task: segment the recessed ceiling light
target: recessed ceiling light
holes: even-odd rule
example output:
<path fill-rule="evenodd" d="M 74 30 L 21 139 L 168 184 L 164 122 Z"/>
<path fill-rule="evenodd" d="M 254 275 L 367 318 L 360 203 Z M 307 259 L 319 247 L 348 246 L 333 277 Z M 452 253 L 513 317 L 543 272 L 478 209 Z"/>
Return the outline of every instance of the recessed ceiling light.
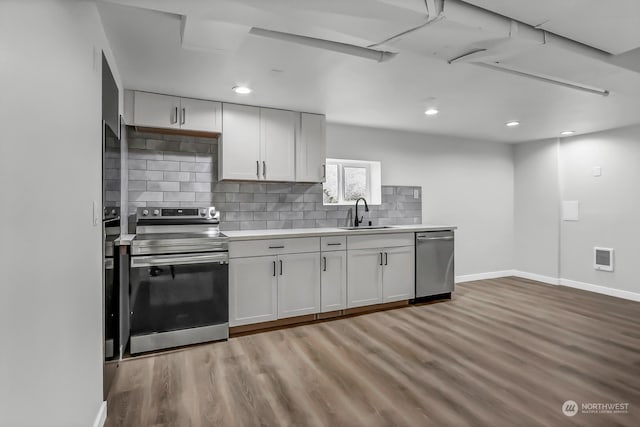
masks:
<path fill-rule="evenodd" d="M 250 94 L 252 91 L 252 89 L 246 86 L 234 86 L 232 89 L 235 93 L 243 95 Z"/>
<path fill-rule="evenodd" d="M 514 127 L 520 125 L 520 122 L 518 121 L 510 121 L 505 124 L 508 127 Z"/>
<path fill-rule="evenodd" d="M 563 136 L 568 136 L 573 134 L 576 132 L 574 131 L 563 131 L 559 134 Z"/>
<path fill-rule="evenodd" d="M 439 112 L 440 111 L 434 108 L 430 108 L 425 111 L 425 115 L 437 115 Z"/>

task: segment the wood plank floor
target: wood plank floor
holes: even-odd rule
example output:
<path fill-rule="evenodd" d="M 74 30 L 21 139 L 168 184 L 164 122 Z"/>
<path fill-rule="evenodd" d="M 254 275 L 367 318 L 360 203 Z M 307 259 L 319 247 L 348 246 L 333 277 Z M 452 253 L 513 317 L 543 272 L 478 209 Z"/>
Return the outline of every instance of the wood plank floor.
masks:
<path fill-rule="evenodd" d="M 508 278 L 459 284 L 451 302 L 415 306 L 234 338 L 226 342 L 195 346 L 179 351 L 121 362 L 108 402 L 107 427 L 124 426 L 461 426 L 640 426 L 640 304 L 563 287 L 548 286 L 522 279 Z M 582 414 L 567 418 L 560 409 L 566 400 L 603 403 L 629 402 L 628 414 Z"/>

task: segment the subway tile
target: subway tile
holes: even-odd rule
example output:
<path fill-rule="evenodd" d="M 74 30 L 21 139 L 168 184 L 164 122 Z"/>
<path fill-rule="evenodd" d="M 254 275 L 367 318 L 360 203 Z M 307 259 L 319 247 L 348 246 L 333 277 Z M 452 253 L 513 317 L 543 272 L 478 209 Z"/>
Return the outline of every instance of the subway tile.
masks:
<path fill-rule="evenodd" d="M 202 192 L 204 193 L 196 192 L 196 201 L 199 202 L 226 202 L 226 194 L 222 193 L 210 193 Z"/>
<path fill-rule="evenodd" d="M 230 222 L 225 221 L 220 223 L 220 229 L 223 231 L 239 230 L 240 224 L 239 222 L 235 222 L 229 221 Z"/>
<path fill-rule="evenodd" d="M 200 153 L 196 153 L 196 162 L 201 163 L 211 163 L 215 160 L 217 160 L 217 156 L 214 156 L 210 154 Z"/>
<path fill-rule="evenodd" d="M 291 229 L 293 226 L 293 222 L 289 220 L 277 220 L 275 221 L 267 221 L 267 229 Z"/>
<path fill-rule="evenodd" d="M 409 195 L 413 196 L 413 193 L 414 187 L 403 186 L 399 186 L 397 187 L 396 188 L 396 194 L 399 195 Z"/>
<path fill-rule="evenodd" d="M 397 209 L 400 210 L 416 210 L 421 209 L 423 203 L 419 202 L 397 202 Z"/>
<path fill-rule="evenodd" d="M 316 204 L 312 202 L 295 202 L 290 204 L 293 211 L 311 211 L 315 210 L 315 208 Z"/>
<path fill-rule="evenodd" d="M 320 202 L 320 204 L 323 200 L 323 195 L 319 193 L 314 193 L 312 194 L 304 194 L 303 199 L 304 202 Z"/>
<path fill-rule="evenodd" d="M 324 220 L 317 220 L 315 221 L 316 225 L 316 227 L 338 227 L 338 220 L 328 219 Z"/>
<path fill-rule="evenodd" d="M 284 194 L 284 193 L 279 195 L 279 201 L 282 202 L 295 202 L 300 203 L 305 201 L 304 199 L 304 195 L 302 194 Z"/>
<path fill-rule="evenodd" d="M 413 194 L 409 195 L 397 195 L 396 197 L 396 201 L 399 202 L 416 202 L 421 200 L 419 199 L 415 199 L 413 196 Z"/>
<path fill-rule="evenodd" d="M 316 221 L 314 220 L 294 220 L 292 226 L 294 228 L 312 228 L 316 227 Z"/>
<path fill-rule="evenodd" d="M 225 212 L 223 213 L 225 222 L 226 221 L 242 221 L 253 220 L 253 212 L 240 212 L 228 211 L 230 212 Z"/>
<path fill-rule="evenodd" d="M 149 181 L 147 184 L 147 191 L 169 191 L 173 192 L 180 191 L 180 182 L 156 181 Z"/>
<path fill-rule="evenodd" d="M 240 203 L 240 211 L 248 211 L 257 212 L 266 211 L 266 203 Z"/>
<path fill-rule="evenodd" d="M 197 202 L 179 202 L 179 206 L 182 207 L 201 208 L 207 207 L 211 206 L 207 203 L 205 202 L 199 202 L 195 201 Z"/>
<path fill-rule="evenodd" d="M 211 193 L 211 183 L 195 182 L 181 182 L 179 191 L 192 191 L 202 193 Z"/>
<path fill-rule="evenodd" d="M 237 183 L 228 183 L 216 182 L 212 184 L 212 191 L 215 192 L 222 192 L 226 193 L 233 192 L 238 192 L 239 190 L 239 184 Z"/>
<path fill-rule="evenodd" d="M 186 192 L 174 191 L 172 192 L 164 192 L 164 201 L 174 201 L 181 202 L 179 201 L 194 202 L 195 200 L 195 192 Z"/>
<path fill-rule="evenodd" d="M 267 211 L 275 211 L 280 212 L 287 211 L 291 211 L 291 204 L 289 203 L 267 203 Z"/>
<path fill-rule="evenodd" d="M 214 205 L 219 212 L 238 212 L 239 210 L 239 203 L 217 202 L 215 202 Z"/>
<path fill-rule="evenodd" d="M 278 202 L 279 200 L 279 194 L 271 194 L 257 193 L 253 193 L 253 201 L 256 202 Z"/>
<path fill-rule="evenodd" d="M 127 138 L 127 142 L 129 150 L 130 149 L 132 148 L 137 149 L 145 149 L 146 147 L 146 143 L 145 139 L 141 138 L 133 137 L 135 138 Z"/>
<path fill-rule="evenodd" d="M 121 187 L 121 182 L 118 180 L 109 180 L 105 179 L 104 182 L 104 189 L 107 191 L 120 191 Z"/>
<path fill-rule="evenodd" d="M 243 193 L 266 193 L 266 184 L 262 183 L 242 183 L 240 184 L 239 185 L 239 191 Z"/>
<path fill-rule="evenodd" d="M 107 179 L 112 179 L 114 180 L 121 179 L 121 169 L 117 168 L 119 169 L 105 169 L 104 172 L 104 178 Z"/>
<path fill-rule="evenodd" d="M 163 181 L 163 173 L 160 171 L 147 171 L 133 170 L 129 170 L 129 180 L 135 180 L 158 181 Z"/>
<path fill-rule="evenodd" d="M 128 160 L 134 159 L 141 160 L 163 160 L 163 153 L 158 151 L 149 150 L 141 149 L 131 149 L 131 147 L 128 151 Z"/>
<path fill-rule="evenodd" d="M 395 187 L 393 186 L 382 186 L 381 189 L 381 193 L 383 196 L 386 195 L 395 195 Z"/>
<path fill-rule="evenodd" d="M 273 220 L 278 220 L 279 218 L 279 213 L 277 212 L 269 212 L 263 211 L 265 212 L 254 212 L 253 214 L 254 220 L 266 220 L 268 221 Z"/>
<path fill-rule="evenodd" d="M 267 227 L 266 221 L 243 221 L 241 222 L 240 223 L 240 230 L 251 230 L 266 229 Z"/>
<path fill-rule="evenodd" d="M 180 167 L 180 163 L 172 161 L 153 161 L 149 160 L 151 161 L 147 161 L 147 166 L 146 166 L 148 170 L 173 171 L 179 171 Z"/>
<path fill-rule="evenodd" d="M 231 202 L 252 202 L 253 200 L 253 195 L 248 193 L 226 193 L 226 201 Z"/>
<path fill-rule="evenodd" d="M 167 151 L 180 152 L 180 143 L 178 142 L 154 139 L 146 139 L 146 148 L 150 150 L 163 151 Z"/>
<path fill-rule="evenodd" d="M 197 182 L 207 182 L 211 183 L 216 181 L 216 179 L 213 174 L 214 173 L 209 172 L 201 173 L 196 172 L 198 173 L 195 173 L 195 178 Z"/>
<path fill-rule="evenodd" d="M 312 193 L 322 193 L 322 185 L 320 184 L 294 184 L 291 191 L 293 193 L 301 194 Z"/>
<path fill-rule="evenodd" d="M 163 156 L 163 160 L 169 161 L 188 162 L 195 162 L 195 154 L 190 153 L 178 152 L 165 152 Z"/>
<path fill-rule="evenodd" d="M 147 190 L 147 181 L 135 181 L 129 180 L 128 183 L 128 190 L 131 191 L 143 191 Z"/>
<path fill-rule="evenodd" d="M 200 173 L 208 172 L 212 172 L 212 163 L 204 163 L 186 162 L 180 161 L 180 170 L 190 172 L 202 172 Z"/>
<path fill-rule="evenodd" d="M 290 212 L 280 212 L 279 215 L 279 219 L 282 220 L 298 220 L 307 219 L 303 217 L 303 213 L 302 211 L 296 212 L 288 211 Z"/>
<path fill-rule="evenodd" d="M 103 167 L 105 168 L 112 169 L 118 169 L 121 167 L 121 163 L 120 159 L 110 158 L 106 158 L 108 159 L 104 159 Z"/>
<path fill-rule="evenodd" d="M 347 208 L 350 206 L 340 205 L 324 205 L 321 200 L 321 202 L 314 203 L 315 209 L 317 210 L 330 211 L 334 211 L 338 210 L 342 208 Z"/>
<path fill-rule="evenodd" d="M 202 154 L 210 152 L 210 144 L 205 143 L 191 142 L 181 142 L 180 145 L 179 151 L 183 152 L 198 153 L 202 153 Z"/>
<path fill-rule="evenodd" d="M 176 181 L 183 182 L 192 181 L 194 180 L 194 176 L 192 173 L 188 172 L 164 172 L 163 177 L 165 181 Z"/>
<path fill-rule="evenodd" d="M 137 191 L 128 191 L 128 199 L 131 201 L 135 201 L 158 202 L 163 201 L 163 192 Z"/>
<path fill-rule="evenodd" d="M 267 183 L 267 188 L 266 186 L 267 193 L 290 193 L 291 191 L 292 184 L 286 183 Z"/>
<path fill-rule="evenodd" d="M 303 219 L 316 219 L 314 220 L 322 219 L 326 219 L 327 217 L 327 212 L 325 211 L 304 211 L 303 214 Z"/>
<path fill-rule="evenodd" d="M 348 212 L 342 211 L 327 211 L 326 214 L 326 219 L 344 219 L 352 217 L 350 216 Z"/>
<path fill-rule="evenodd" d="M 121 200 L 121 195 L 120 191 L 106 191 L 105 196 L 107 202 L 120 202 Z"/>

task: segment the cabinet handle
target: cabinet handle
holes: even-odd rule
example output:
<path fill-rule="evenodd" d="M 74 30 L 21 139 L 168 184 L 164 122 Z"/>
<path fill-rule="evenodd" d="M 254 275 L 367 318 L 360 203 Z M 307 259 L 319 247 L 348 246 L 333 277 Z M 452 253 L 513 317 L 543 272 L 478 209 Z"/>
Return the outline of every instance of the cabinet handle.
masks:
<path fill-rule="evenodd" d="M 327 246 L 340 246 L 343 244 L 341 243 L 328 243 Z"/>
<path fill-rule="evenodd" d="M 276 275 L 276 261 L 273 261 L 273 277 L 277 276 Z"/>
<path fill-rule="evenodd" d="M 323 179 L 326 179 L 326 164 L 321 165 L 323 166 Z"/>
<path fill-rule="evenodd" d="M 282 260 L 278 261 L 280 262 L 280 274 L 282 277 L 283 273 L 283 262 Z"/>
<path fill-rule="evenodd" d="M 378 264 L 382 266 L 383 264 L 383 252 L 380 252 L 380 264 Z"/>
<path fill-rule="evenodd" d="M 388 254 L 389 253 L 385 252 L 385 265 L 388 265 Z"/>
<path fill-rule="evenodd" d="M 182 108 L 182 118 L 181 123 L 183 126 L 186 122 L 186 109 L 184 108 Z"/>
<path fill-rule="evenodd" d="M 266 180 L 266 161 L 263 161 L 263 176 Z"/>
<path fill-rule="evenodd" d="M 325 271 L 327 271 L 327 258 L 325 257 L 323 257 L 324 265 L 323 271 L 327 272 Z"/>
<path fill-rule="evenodd" d="M 283 245 L 281 246 L 270 246 L 267 248 L 272 249 L 283 249 L 286 247 Z"/>
<path fill-rule="evenodd" d="M 260 176 L 260 165 L 258 159 L 256 162 L 256 174 L 259 179 Z"/>
<path fill-rule="evenodd" d="M 171 118 L 171 124 L 179 123 L 178 122 L 178 106 L 174 107 L 174 114 Z"/>

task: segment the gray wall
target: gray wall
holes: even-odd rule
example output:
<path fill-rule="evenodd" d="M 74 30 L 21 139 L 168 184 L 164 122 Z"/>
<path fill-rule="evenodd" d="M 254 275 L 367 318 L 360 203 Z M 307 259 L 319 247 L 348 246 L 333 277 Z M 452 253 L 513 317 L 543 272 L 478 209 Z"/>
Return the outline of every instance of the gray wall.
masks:
<path fill-rule="evenodd" d="M 560 147 L 560 161 L 562 200 L 578 200 L 580 204 L 580 220 L 576 222 L 561 222 L 561 278 L 633 292 L 640 293 L 640 283 L 638 279 L 640 254 L 640 193 L 638 189 L 640 182 L 640 125 L 564 139 Z M 615 272 L 596 271 L 593 267 L 593 246 L 611 247 L 615 249 Z M 602 167 L 602 177 L 591 176 L 594 165 Z"/>
<path fill-rule="evenodd" d="M 382 161 L 382 182 L 388 185 L 414 185 L 422 187 L 422 222 L 430 224 L 453 224 L 459 227 L 456 236 L 456 276 L 509 270 L 513 269 L 514 236 L 513 169 L 513 154 L 511 145 L 434 135 L 334 124 L 327 124 L 327 157 Z"/>
<path fill-rule="evenodd" d="M 102 370 L 103 354 L 102 319 L 101 186 L 101 98 L 100 49 L 109 49 L 94 3 L 49 0 L 0 2 L 0 35 L 2 98 L 0 105 L 2 132 L 0 149 L 0 199 L 3 203 L 0 212 L 0 289 L 0 336 L 3 342 L 0 357 L 0 427 L 85 427 L 93 425 L 102 402 Z M 118 82 L 118 74 L 111 53 L 106 51 Z M 93 202 L 97 205 L 97 224 L 93 222 Z"/>
<path fill-rule="evenodd" d="M 129 211 L 132 215 L 137 207 L 156 206 L 214 206 L 222 212 L 221 230 L 230 230 L 308 228 L 345 226 L 352 225 L 353 211 L 352 206 L 324 206 L 322 202 L 322 184 L 217 182 L 217 139 L 140 132 L 128 127 Z M 365 221 L 370 221 L 375 225 L 396 225 L 419 224 L 422 220 L 421 192 L 419 187 L 409 186 L 382 186 L 382 205 L 370 205 L 370 212 L 366 213 L 362 210 Z M 418 197 L 414 199 L 414 189 L 418 189 Z M 114 193 L 107 196 L 117 199 L 118 195 Z"/>
<path fill-rule="evenodd" d="M 559 272 L 559 241 L 560 225 L 559 198 L 558 141 L 554 139 L 515 145 L 514 149 L 515 181 L 515 270 L 557 279 Z"/>

